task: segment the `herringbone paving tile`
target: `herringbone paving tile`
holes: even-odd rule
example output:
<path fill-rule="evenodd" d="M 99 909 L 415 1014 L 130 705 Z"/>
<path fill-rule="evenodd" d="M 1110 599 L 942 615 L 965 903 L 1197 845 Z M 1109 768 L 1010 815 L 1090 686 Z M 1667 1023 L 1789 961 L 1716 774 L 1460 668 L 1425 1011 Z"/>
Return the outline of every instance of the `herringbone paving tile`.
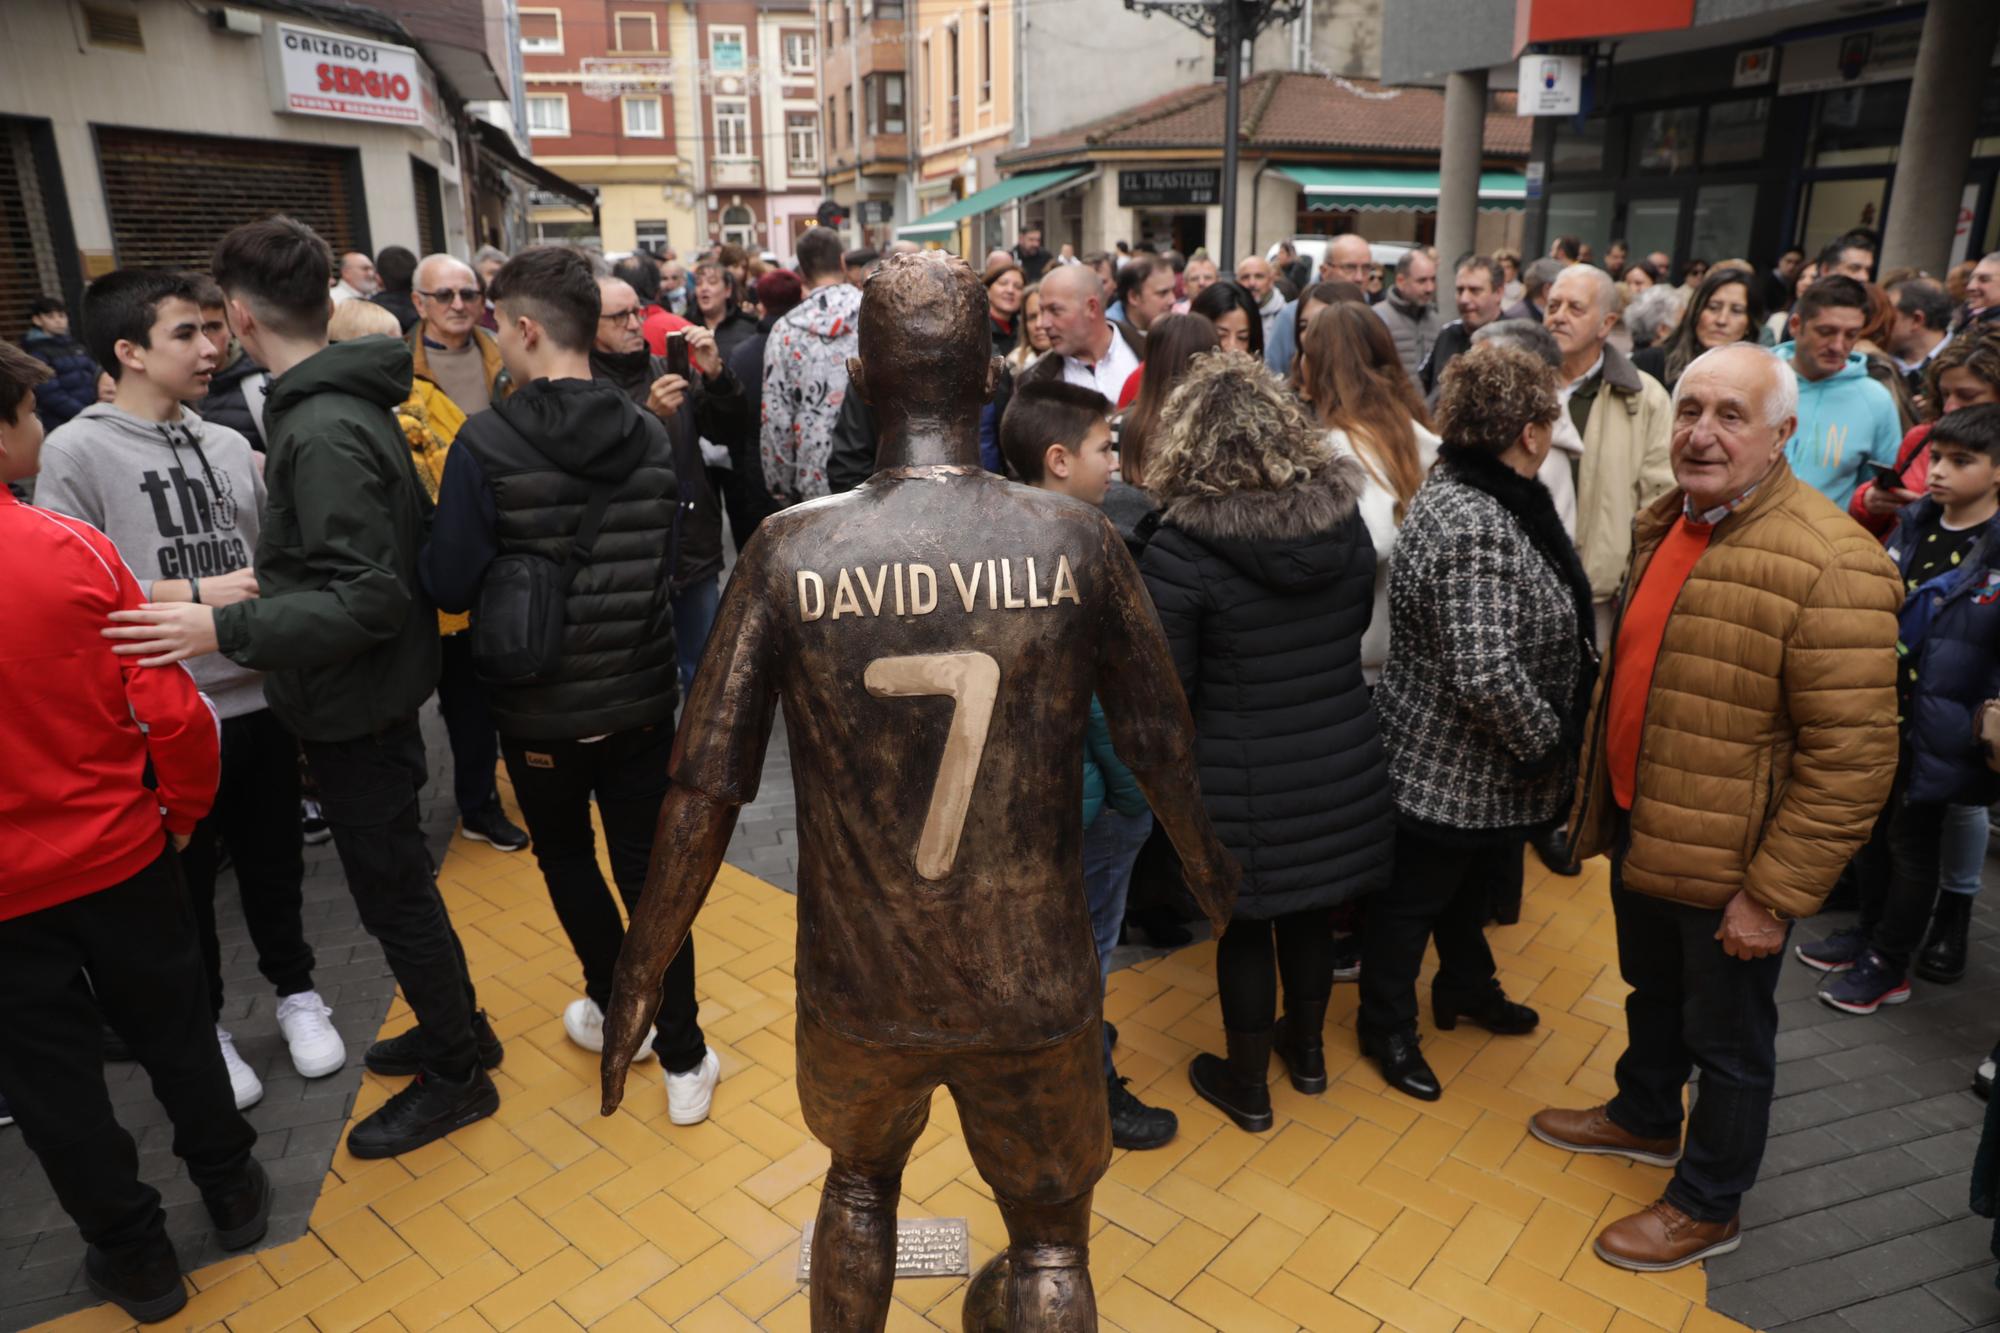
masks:
<path fill-rule="evenodd" d="M 1507 989 L 1542 1010 L 1542 1029 L 1525 1039 L 1424 1031 L 1448 1095 L 1430 1106 L 1389 1095 L 1353 1047 L 1353 988 L 1337 992 L 1328 1047 L 1332 1089 L 1310 1098 L 1274 1082 L 1277 1128 L 1263 1137 L 1241 1134 L 1191 1095 L 1184 1072 L 1192 1053 L 1221 1046 L 1211 944 L 1114 973 L 1106 1013 L 1121 1029 L 1120 1068 L 1146 1097 L 1180 1114 L 1181 1136 L 1165 1151 L 1119 1154 L 1099 1190 L 1091 1263 L 1105 1328 L 1136 1332 L 1399 1329 L 1414 1333 L 1741 1328 L 1705 1308 L 1702 1271 L 1638 1277 L 1602 1266 L 1586 1248 L 1599 1224 L 1657 1195 L 1666 1173 L 1604 1158 L 1571 1158 L 1528 1137 L 1524 1119 L 1545 1101 L 1583 1105 L 1606 1097 L 1624 1032 L 1602 863 L 1577 880 L 1554 879 L 1532 862 L 1522 922 L 1492 932 Z M 726 1071 L 708 1123 L 670 1127 L 657 1066 L 641 1066 L 618 1116 L 599 1118 L 595 1058 L 565 1041 L 559 1012 L 578 992 L 577 971 L 532 860 L 454 841 L 440 878 L 487 1008 L 507 1045 L 496 1117 L 401 1159 L 363 1163 L 339 1149 L 303 1239 L 196 1272 L 197 1295 L 171 1327 L 344 1332 L 355 1330 L 807 1329 L 806 1299 L 793 1274 L 800 1226 L 814 1214 L 827 1155 L 804 1128 L 793 1083 L 795 899 L 741 871 L 725 867 L 695 929 L 704 1025 Z M 904 1179 L 904 1216 L 966 1216 L 976 1265 L 1005 1242 L 1001 1220 L 963 1145 L 950 1097 L 940 1096 Z M 890 1328 L 958 1330 L 963 1279 L 899 1282 Z M 43 1325 L 48 1330 L 114 1330 L 131 1326 L 108 1306 Z M 353 1114 L 378 1107 L 394 1085 L 369 1075 Z M 398 999 L 383 1029 L 411 1021 Z"/>

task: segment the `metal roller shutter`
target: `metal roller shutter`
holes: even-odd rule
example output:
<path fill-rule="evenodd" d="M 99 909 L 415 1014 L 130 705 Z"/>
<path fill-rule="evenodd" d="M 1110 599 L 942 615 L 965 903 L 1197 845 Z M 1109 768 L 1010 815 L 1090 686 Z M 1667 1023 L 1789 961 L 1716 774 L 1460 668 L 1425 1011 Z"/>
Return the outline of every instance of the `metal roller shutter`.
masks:
<path fill-rule="evenodd" d="M 443 253 L 446 249 L 441 180 L 438 170 L 419 159 L 412 158 L 413 190 L 419 239 L 425 254 Z"/>
<path fill-rule="evenodd" d="M 207 271 L 215 243 L 231 228 L 281 212 L 313 227 L 336 253 L 367 249 L 366 225 L 352 187 L 359 168 L 353 151 L 305 144 L 174 134 L 100 126 L 96 137 L 116 260 L 120 265 L 189 267 Z"/>
<path fill-rule="evenodd" d="M 53 251 L 46 225 L 48 203 L 33 158 L 27 127 L 21 122 L 0 118 L 0 338 L 18 342 L 28 328 L 28 307 L 41 294 L 60 295 L 61 289 Z"/>

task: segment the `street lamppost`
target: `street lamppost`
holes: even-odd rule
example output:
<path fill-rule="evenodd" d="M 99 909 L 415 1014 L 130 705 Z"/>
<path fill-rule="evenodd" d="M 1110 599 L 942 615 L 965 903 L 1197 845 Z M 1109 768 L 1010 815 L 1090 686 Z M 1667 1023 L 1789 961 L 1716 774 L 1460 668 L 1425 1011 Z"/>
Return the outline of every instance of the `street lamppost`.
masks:
<path fill-rule="evenodd" d="M 1123 0 L 1124 7 L 1150 18 L 1157 12 L 1216 41 L 1217 61 L 1225 71 L 1225 121 L 1222 178 L 1222 216 L 1218 263 L 1234 264 L 1241 101 L 1242 47 L 1274 24 L 1295 21 L 1309 0 Z"/>

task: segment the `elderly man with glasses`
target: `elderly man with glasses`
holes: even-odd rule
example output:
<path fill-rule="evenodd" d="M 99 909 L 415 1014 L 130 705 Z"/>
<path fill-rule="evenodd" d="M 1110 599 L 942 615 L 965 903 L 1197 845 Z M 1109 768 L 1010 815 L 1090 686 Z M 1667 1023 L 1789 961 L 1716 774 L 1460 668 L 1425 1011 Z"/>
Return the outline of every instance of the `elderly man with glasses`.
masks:
<path fill-rule="evenodd" d="M 425 417 L 447 446 L 460 423 L 511 393 L 514 387 L 494 338 L 477 324 L 485 309 L 484 288 L 471 267 L 446 254 L 432 254 L 418 264 L 410 295 L 420 321 L 409 335 L 416 388 L 412 399 L 424 396 L 424 384 L 434 385 L 453 411 L 431 410 Z M 499 758 L 498 737 L 472 663 L 471 637 L 464 617 L 442 617 L 443 658 L 438 690 L 439 706 L 453 751 L 454 789 L 464 836 L 512 853 L 528 846 L 528 835 L 506 817 L 498 801 L 495 773 Z"/>

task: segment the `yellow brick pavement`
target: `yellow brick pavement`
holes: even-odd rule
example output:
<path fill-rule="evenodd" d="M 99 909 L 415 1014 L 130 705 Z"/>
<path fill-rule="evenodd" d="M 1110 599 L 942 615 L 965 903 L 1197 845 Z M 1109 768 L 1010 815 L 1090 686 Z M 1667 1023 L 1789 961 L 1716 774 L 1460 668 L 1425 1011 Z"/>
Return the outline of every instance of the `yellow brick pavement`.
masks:
<path fill-rule="evenodd" d="M 1681 1330 L 1703 1333 L 1740 1327 L 1705 1309 L 1701 1270 L 1641 1277 L 1602 1266 L 1586 1248 L 1599 1225 L 1657 1194 L 1666 1173 L 1606 1158 L 1570 1158 L 1525 1134 L 1525 1117 L 1547 1101 L 1583 1106 L 1607 1096 L 1624 1033 L 1603 863 L 1576 880 L 1554 878 L 1531 859 L 1522 922 L 1491 934 L 1508 991 L 1541 1009 L 1542 1029 L 1525 1039 L 1425 1029 L 1426 1048 L 1448 1091 L 1430 1106 L 1389 1094 L 1354 1049 L 1354 988 L 1338 988 L 1328 1040 L 1330 1092 L 1308 1098 L 1274 1082 L 1275 1131 L 1245 1136 L 1192 1096 L 1184 1072 L 1193 1052 L 1221 1047 L 1211 944 L 1113 974 L 1106 1013 L 1121 1029 L 1120 1069 L 1147 1098 L 1181 1115 L 1180 1138 L 1160 1152 L 1119 1154 L 1099 1190 L 1091 1264 L 1105 1329 L 1136 1333 L 1391 1330 L 1431 1333 Z M 363 1162 L 338 1151 L 304 1239 L 202 1270 L 177 1328 L 381 1333 L 388 1330 L 806 1330 L 807 1302 L 793 1275 L 800 1226 L 814 1215 L 827 1155 L 804 1128 L 793 1082 L 793 897 L 726 867 L 696 926 L 704 1027 L 725 1068 L 710 1121 L 688 1129 L 670 1126 L 656 1065 L 642 1066 L 617 1117 L 599 1118 L 595 1058 L 566 1042 L 559 1012 L 578 992 L 577 971 L 532 859 L 456 840 L 440 879 L 486 1006 L 507 1046 L 496 1117 L 399 1160 Z M 963 1145 L 950 1097 L 941 1095 L 905 1176 L 904 1216 L 967 1216 L 976 1266 L 1005 1241 L 1001 1220 Z M 898 1283 L 891 1330 L 958 1329 L 963 1279 Z M 67 1333 L 132 1327 L 103 1306 L 44 1326 Z M 355 1115 L 380 1106 L 394 1084 L 367 1076 Z M 398 999 L 384 1031 L 411 1021 Z"/>

